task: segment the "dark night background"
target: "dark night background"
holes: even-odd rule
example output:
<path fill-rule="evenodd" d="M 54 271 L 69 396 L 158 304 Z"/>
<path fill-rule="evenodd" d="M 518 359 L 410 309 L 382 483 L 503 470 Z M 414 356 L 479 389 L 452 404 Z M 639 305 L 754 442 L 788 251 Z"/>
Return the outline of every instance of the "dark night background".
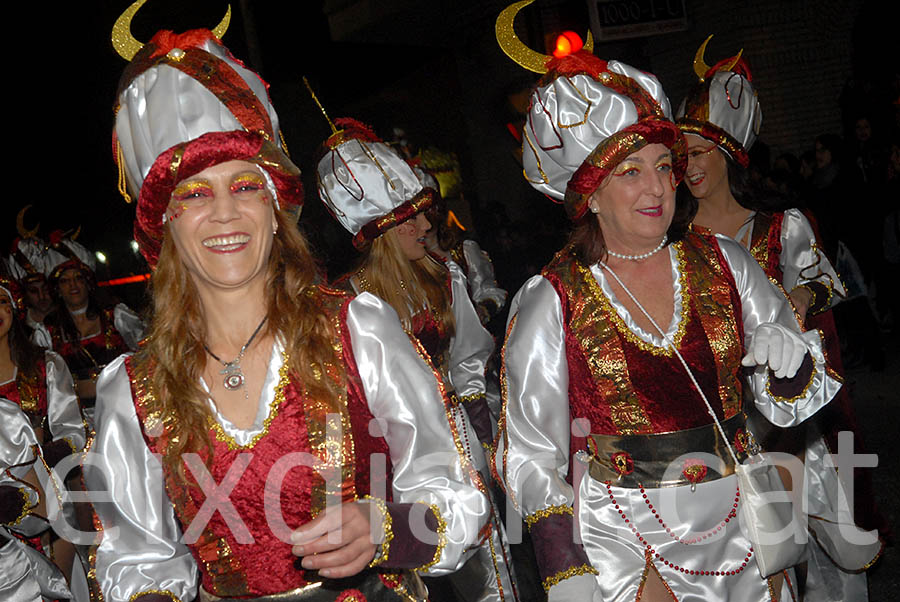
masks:
<path fill-rule="evenodd" d="M 332 118 L 349 115 L 369 123 L 387 140 L 394 126 L 404 127 L 412 143 L 432 145 L 459 154 L 468 199 L 476 211 L 463 217 L 489 250 L 507 240 L 492 231 L 505 224 L 536 239 L 534 257 L 518 258 L 512 286 L 544 264 L 566 225 L 561 211 L 527 186 L 512 155 L 516 144 L 505 125 L 514 119 L 507 102 L 507 92 L 529 85 L 537 79 L 501 54 L 494 37 L 494 20 L 507 1 L 316 0 L 293 2 L 238 0 L 232 3 L 233 19 L 223 42 L 268 81 L 292 157 L 305 173 L 306 205 L 300 221 L 332 269 L 346 265 L 349 238 L 325 214 L 315 194 L 312 156 L 330 130 L 300 81 L 307 75 Z M 109 43 L 112 24 L 129 3 L 122 0 L 100 0 L 90 3 L 69 3 L 47 8 L 37 4 L 16 3 L 6 29 L 32 30 L 30 44 L 10 48 L 7 64 L 14 75 L 6 82 L 7 124 L 17 133 L 8 139 L 19 165 L 27 165 L 33 185 L 24 193 L 9 195 L 3 204 L 3 241 L 7 248 L 16 234 L 15 215 L 27 203 L 26 228 L 39 224 L 44 239 L 52 229 L 82 227 L 81 241 L 109 256 L 109 265 L 100 268 L 100 280 L 145 270 L 129 247 L 133 209 L 118 196 L 110 139 L 116 83 L 125 64 Z M 694 79 L 691 63 L 697 46 L 710 33 L 717 33 L 706 55 L 710 64 L 744 48 L 755 75 L 764 112 L 761 140 L 770 142 L 774 151 L 811 149 L 813 135 L 826 131 L 841 133 L 839 95 L 864 69 L 889 82 L 896 77 L 896 43 L 889 35 L 879 3 L 826 1 L 758 2 L 686 1 L 687 27 L 684 31 L 595 45 L 595 55 L 620 59 L 657 74 L 675 106 Z M 225 13 L 226 0 L 152 0 L 139 11 L 132 24 L 133 35 L 144 42 L 158 29 L 182 30 L 214 26 Z M 538 51 L 559 30 L 587 31 L 587 2 L 540 0 L 518 14 L 517 33 Z M 119 290 L 131 299 L 136 291 Z"/>

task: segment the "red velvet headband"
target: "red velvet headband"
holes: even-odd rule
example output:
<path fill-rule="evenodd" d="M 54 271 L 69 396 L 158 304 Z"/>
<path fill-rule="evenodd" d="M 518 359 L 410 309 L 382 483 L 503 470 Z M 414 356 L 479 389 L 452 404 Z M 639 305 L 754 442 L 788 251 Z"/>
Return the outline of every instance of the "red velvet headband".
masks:
<path fill-rule="evenodd" d="M 22 288 L 17 281 L 6 276 L 0 276 L 0 286 L 8 291 L 11 298 L 13 312 L 21 319 L 23 317 L 25 306 Z"/>
<path fill-rule="evenodd" d="M 695 134 L 707 139 L 726 150 L 732 158 L 745 168 L 749 168 L 749 156 L 747 152 L 740 143 L 724 130 L 713 124 L 708 122 L 703 122 L 685 117 L 677 120 L 677 125 L 682 132 Z"/>
<path fill-rule="evenodd" d="M 281 209 L 296 214 L 302 206 L 303 194 L 299 170 L 276 145 L 256 133 L 241 131 L 208 133 L 188 142 L 176 145 L 160 154 L 150 169 L 143 183 L 137 205 L 134 233 L 142 254 L 152 268 L 156 266 L 164 235 L 163 216 L 168 206 L 172 191 L 179 182 L 215 165 L 232 160 L 242 160 L 254 163 L 266 170 L 276 189 Z"/>
<path fill-rule="evenodd" d="M 58 265 L 53 269 L 48 278 L 52 290 L 56 291 L 58 286 L 59 279 L 64 272 L 73 269 L 81 272 L 88 281 L 93 285 L 95 281 L 95 275 L 92 269 L 80 260 L 76 258 L 72 258 Z"/>
<path fill-rule="evenodd" d="M 428 208 L 433 204 L 436 193 L 432 188 L 425 187 L 416 196 L 398 206 L 383 216 L 376 218 L 365 224 L 353 238 L 353 244 L 357 249 L 361 249 L 370 241 L 385 233 L 391 228 L 402 223 Z"/>
<path fill-rule="evenodd" d="M 565 208 L 570 218 L 576 220 L 582 217 L 587 210 L 589 198 L 616 166 L 630 155 L 647 145 L 657 143 L 662 144 L 671 150 L 673 158 L 673 173 L 677 183 L 683 178 L 687 165 L 686 142 L 681 132 L 675 124 L 667 120 L 651 117 L 640 121 L 617 132 L 600 143 L 588 156 L 569 180 L 565 196 Z"/>

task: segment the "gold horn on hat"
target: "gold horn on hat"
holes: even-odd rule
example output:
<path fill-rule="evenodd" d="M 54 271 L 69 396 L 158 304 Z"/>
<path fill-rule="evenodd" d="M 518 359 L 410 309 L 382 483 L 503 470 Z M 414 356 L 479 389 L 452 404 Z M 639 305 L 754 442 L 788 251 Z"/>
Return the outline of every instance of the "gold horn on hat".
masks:
<path fill-rule="evenodd" d="M 143 43 L 134 38 L 129 27 L 134 16 L 148 0 L 137 0 L 128 7 L 116 21 L 113 27 L 111 37 L 112 43 L 118 54 L 127 61 L 131 61 L 135 54 L 143 47 Z M 231 8 L 229 3 L 225 15 L 218 25 L 211 31 L 220 41 L 229 27 L 231 16 Z"/>
<path fill-rule="evenodd" d="M 24 225 L 24 216 L 27 210 L 33 206 L 30 204 L 23 207 L 18 213 L 16 223 L 18 233 L 22 239 L 26 239 L 36 237 L 40 226 L 40 222 L 33 230 L 27 230 Z"/>
<path fill-rule="evenodd" d="M 705 51 L 708 44 L 714 34 L 710 34 L 697 50 L 694 61 L 694 70 L 698 77 L 701 83 L 705 81 L 705 78 L 710 68 L 705 62 Z M 731 71 L 740 59 L 742 55 L 743 49 L 741 49 L 737 55 L 728 63 L 722 66 L 721 71 Z"/>
<path fill-rule="evenodd" d="M 533 3 L 535 0 L 521 0 L 510 5 L 499 14 L 495 25 L 495 33 L 498 43 L 505 54 L 515 62 L 524 68 L 533 72 L 543 74 L 547 72 L 546 63 L 552 57 L 533 50 L 524 44 L 515 33 L 514 28 L 515 17 L 521 9 Z M 593 47 L 593 39 L 590 31 L 588 31 L 587 39 L 582 49 L 592 53 Z"/>

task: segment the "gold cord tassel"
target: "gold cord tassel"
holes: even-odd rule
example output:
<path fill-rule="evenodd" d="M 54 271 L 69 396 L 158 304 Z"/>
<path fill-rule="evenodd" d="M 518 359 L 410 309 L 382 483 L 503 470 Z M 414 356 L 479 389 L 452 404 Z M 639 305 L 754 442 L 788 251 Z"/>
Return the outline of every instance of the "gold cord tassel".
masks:
<path fill-rule="evenodd" d="M 130 204 L 133 200 L 127 190 L 127 186 L 123 152 L 119 143 L 116 140 L 116 160 L 118 171 L 118 190 L 126 202 Z"/>

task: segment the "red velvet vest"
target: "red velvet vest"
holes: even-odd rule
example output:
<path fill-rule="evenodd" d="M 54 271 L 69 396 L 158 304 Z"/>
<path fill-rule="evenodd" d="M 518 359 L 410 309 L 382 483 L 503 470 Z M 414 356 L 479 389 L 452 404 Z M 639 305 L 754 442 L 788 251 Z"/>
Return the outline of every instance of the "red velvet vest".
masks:
<path fill-rule="evenodd" d="M 101 324 L 101 331 L 95 335 L 78 341 L 70 341 L 63 338 L 62 333 L 58 327 L 48 326 L 52 339 L 53 349 L 63 357 L 75 380 L 95 378 L 105 365 L 129 350 L 124 340 L 114 325 L 114 308 L 103 309 L 100 316 Z"/>
<path fill-rule="evenodd" d="M 781 234 L 784 215 L 782 212 L 770 213 L 756 212 L 753 225 L 753 233 L 749 251 L 770 278 L 782 285 L 783 273 L 780 266 L 780 256 L 782 252 Z"/>
<path fill-rule="evenodd" d="M 669 432 L 706 425 L 712 422 L 703 402 L 675 354 L 645 343 L 630 331 L 604 294 L 589 269 L 564 249 L 542 272 L 559 294 L 565 327 L 566 356 L 568 363 L 571 418 L 588 418 L 592 434 L 627 435 Z M 730 417 L 741 411 L 743 390 L 740 371 L 743 343 L 740 297 L 728 265 L 714 237 L 689 231 L 683 240 L 674 245 L 678 256 L 682 294 L 682 310 L 679 327 L 674 340 L 720 419 Z M 573 454 L 578 442 L 572 437 Z"/>
<path fill-rule="evenodd" d="M 239 543 L 219 511 L 215 512 L 196 542 L 188 545 L 201 571 L 203 589 L 220 597 L 258 596 L 288 591 L 306 585 L 305 572 L 296 568 L 290 545 L 280 540 L 269 526 L 264 509 L 266 501 L 276 504 L 280 494 L 281 516 L 292 531 L 325 508 L 326 495 L 337 495 L 343 501 L 351 501 L 370 493 L 370 487 L 391 494 L 391 468 L 389 451 L 384 439 L 369 435 L 369 424 L 372 419 L 358 374 L 346 325 L 346 316 L 350 297 L 338 291 L 319 289 L 320 308 L 338 332 L 327 377 L 347 380 L 347 391 L 338 399 L 315 399 L 308 394 L 299 380 L 287 372 L 287 357 L 281 371 L 275 397 L 263 432 L 247 445 L 241 446 L 227 435 L 215 421 L 210 418 L 211 459 L 202 454 L 216 483 L 220 483 L 239 454 L 252 454 L 248 466 L 228 497 L 252 536 L 253 543 Z M 152 453 L 164 453 L 168 440 L 168 428 L 159 437 L 150 436 L 168 421 L 148 411 L 147 402 L 151 395 L 147 369 L 138 358 L 126 359 L 135 405 L 145 440 Z M 197 480 L 187 469 L 191 485 L 185 484 L 165 467 L 166 490 L 180 524 L 186 530 L 206 499 L 206 494 L 196 486 Z M 266 480 L 276 463 L 287 454 L 308 453 L 336 472 L 326 481 L 320 473 L 307 466 L 296 466 L 286 471 L 280 490 Z M 370 456 L 377 453 L 384 454 L 386 465 L 384 481 L 376 484 L 370 483 Z M 341 439 L 325 437 L 340 428 Z"/>
<path fill-rule="evenodd" d="M 17 371 L 16 378 L 10 382 L 0 386 L 0 396 L 10 400 L 19 405 L 29 418 L 33 427 L 47 427 L 46 421 L 48 413 L 48 405 L 46 379 L 46 364 L 42 353 L 37 362 L 37 375 L 34 379 L 26 377 L 21 370 Z"/>

